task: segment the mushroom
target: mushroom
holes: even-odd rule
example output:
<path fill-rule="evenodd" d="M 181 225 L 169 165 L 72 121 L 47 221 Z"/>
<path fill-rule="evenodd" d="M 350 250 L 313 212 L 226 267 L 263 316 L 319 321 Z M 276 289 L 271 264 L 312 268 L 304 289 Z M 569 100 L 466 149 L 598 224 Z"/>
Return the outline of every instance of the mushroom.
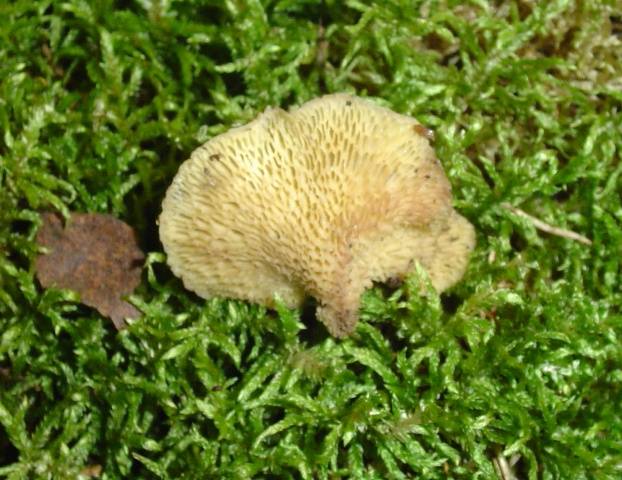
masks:
<path fill-rule="evenodd" d="M 472 225 L 451 207 L 451 187 L 428 141 L 428 131 L 415 120 L 351 95 L 336 94 L 319 97 L 289 112 L 271 107 L 249 123 L 215 137 L 191 153 L 190 159 L 183 163 L 166 194 L 159 219 L 159 234 L 173 272 L 182 279 L 185 287 L 205 298 L 218 296 L 244 299 L 270 306 L 277 295 L 290 307 L 299 306 L 308 293 L 318 300 L 317 316 L 334 336 L 345 337 L 356 327 L 361 294 L 376 281 L 405 276 L 417 261 L 425 269 L 438 292 L 451 287 L 463 276 L 476 239 Z"/>

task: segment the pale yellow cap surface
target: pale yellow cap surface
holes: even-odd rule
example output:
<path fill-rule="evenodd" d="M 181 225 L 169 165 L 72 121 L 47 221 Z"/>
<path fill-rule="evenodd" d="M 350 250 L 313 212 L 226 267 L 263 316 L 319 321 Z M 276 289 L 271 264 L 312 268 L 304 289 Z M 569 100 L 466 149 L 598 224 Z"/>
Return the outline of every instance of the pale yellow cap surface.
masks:
<path fill-rule="evenodd" d="M 204 298 L 231 297 L 271 305 L 276 294 L 291 306 L 299 306 L 307 293 L 319 300 L 318 317 L 335 337 L 349 335 L 357 324 L 360 296 L 373 282 L 406 275 L 417 260 L 428 272 L 435 288 L 441 292 L 461 279 L 476 240 L 472 225 L 452 209 L 450 185 L 418 121 L 344 93 L 317 98 L 288 113 L 280 109 L 268 109 L 252 122 L 215 137 L 193 152 L 190 159 L 182 164 L 165 197 L 159 222 L 160 236 L 173 272 L 183 280 L 185 286 Z"/>

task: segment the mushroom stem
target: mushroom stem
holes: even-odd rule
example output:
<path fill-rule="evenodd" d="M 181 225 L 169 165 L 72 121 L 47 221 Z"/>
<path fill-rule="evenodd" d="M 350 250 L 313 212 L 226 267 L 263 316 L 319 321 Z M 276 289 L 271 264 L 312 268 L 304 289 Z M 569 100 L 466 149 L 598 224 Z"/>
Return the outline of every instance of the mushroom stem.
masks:
<path fill-rule="evenodd" d="M 358 314 L 357 310 L 343 310 L 339 312 L 330 306 L 323 305 L 325 306 L 319 306 L 317 310 L 317 317 L 326 327 L 331 335 L 338 338 L 342 338 L 347 336 L 352 333 L 356 326 L 357 322 Z"/>
<path fill-rule="evenodd" d="M 372 282 L 358 272 L 349 247 L 347 246 L 349 242 L 345 242 L 342 246 L 342 252 L 335 264 L 326 266 L 330 269 L 325 272 L 325 276 L 333 280 L 317 287 L 319 287 L 315 295 L 318 301 L 317 317 L 326 327 L 333 336 L 340 338 L 347 336 L 353 332 L 357 324 L 359 303 L 366 286 Z"/>

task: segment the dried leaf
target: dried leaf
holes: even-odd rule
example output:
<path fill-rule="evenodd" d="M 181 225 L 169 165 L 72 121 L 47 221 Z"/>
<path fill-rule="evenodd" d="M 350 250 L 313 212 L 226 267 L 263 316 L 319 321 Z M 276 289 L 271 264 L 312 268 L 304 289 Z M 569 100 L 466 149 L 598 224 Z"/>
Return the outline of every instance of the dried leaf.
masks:
<path fill-rule="evenodd" d="M 138 310 L 122 298 L 133 291 L 140 282 L 142 265 L 145 256 L 138 246 L 134 232 L 130 226 L 110 215 L 102 214 L 74 213 L 64 228 L 60 215 L 52 213 L 42 213 L 43 224 L 37 235 L 37 243 L 47 249 L 50 253 L 40 255 L 35 262 L 36 274 L 42 286 L 46 288 L 51 286 L 73 290 L 79 293 L 83 303 L 96 309 L 103 315 L 111 318 L 116 328 L 121 330 L 125 325 L 125 318 L 136 318 L 139 314 Z"/>
<path fill-rule="evenodd" d="M 82 476 L 91 477 L 98 477 L 101 475 L 102 471 L 102 466 L 98 464 L 93 464 L 95 465 L 90 465 L 83 468 L 80 473 Z"/>

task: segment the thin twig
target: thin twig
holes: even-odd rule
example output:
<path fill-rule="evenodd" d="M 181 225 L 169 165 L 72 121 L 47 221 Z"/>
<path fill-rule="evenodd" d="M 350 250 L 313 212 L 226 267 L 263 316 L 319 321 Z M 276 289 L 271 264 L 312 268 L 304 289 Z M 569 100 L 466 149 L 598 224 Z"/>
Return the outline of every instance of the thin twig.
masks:
<path fill-rule="evenodd" d="M 513 206 L 508 203 L 502 203 L 501 206 L 515 214 L 528 220 L 533 224 L 535 228 L 548 233 L 554 235 L 574 240 L 587 245 L 591 245 L 592 241 L 588 238 L 571 230 L 564 229 L 550 225 L 518 208 Z"/>
<path fill-rule="evenodd" d="M 493 459 L 493 462 L 496 467 L 497 471 L 500 476 L 502 480 L 516 480 L 516 477 L 507 461 L 503 455 L 499 455 Z"/>

